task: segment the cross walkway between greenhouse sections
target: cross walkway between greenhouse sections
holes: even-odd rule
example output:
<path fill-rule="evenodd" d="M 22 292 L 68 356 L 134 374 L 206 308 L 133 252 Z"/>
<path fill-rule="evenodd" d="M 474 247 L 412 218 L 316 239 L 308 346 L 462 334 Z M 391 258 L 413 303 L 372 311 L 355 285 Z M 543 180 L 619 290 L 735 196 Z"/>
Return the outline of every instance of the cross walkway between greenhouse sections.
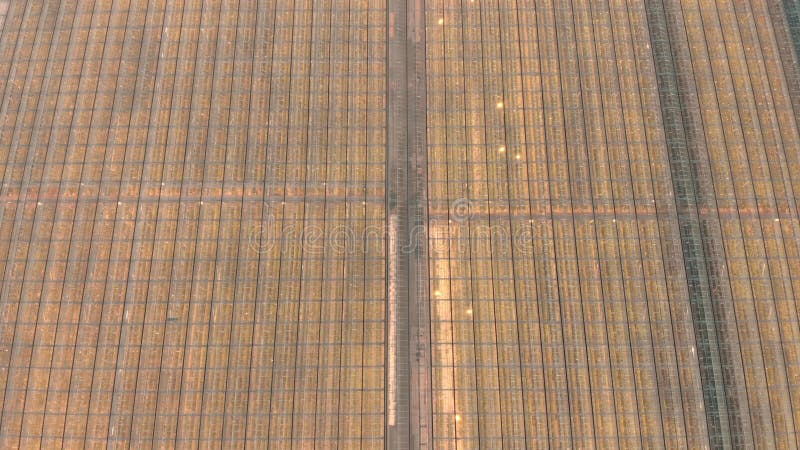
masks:
<path fill-rule="evenodd" d="M 800 442 L 800 2 L 788 0 L 0 0 L 0 356 L 0 448 L 168 447 L 339 448 L 798 448 Z"/>

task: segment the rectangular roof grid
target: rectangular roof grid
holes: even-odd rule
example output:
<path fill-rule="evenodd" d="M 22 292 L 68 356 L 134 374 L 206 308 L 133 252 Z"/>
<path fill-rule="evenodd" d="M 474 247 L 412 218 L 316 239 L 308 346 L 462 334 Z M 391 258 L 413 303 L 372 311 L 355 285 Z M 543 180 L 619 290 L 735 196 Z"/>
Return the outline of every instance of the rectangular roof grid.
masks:
<path fill-rule="evenodd" d="M 8 232 L 3 243 L 3 410 L 0 435 L 4 447 L 36 445 L 78 447 L 103 443 L 182 445 L 200 442 L 252 443 L 315 440 L 320 445 L 377 445 L 383 437 L 383 234 L 362 231 L 384 228 L 384 6 L 374 2 L 186 2 L 14 2 L 1 41 L 5 60 L 3 226 Z M 361 242 L 337 231 L 346 228 L 368 237 Z"/>
<path fill-rule="evenodd" d="M 782 1 L 464 0 L 0 0 L 0 402 L 0 447 L 172 446 L 339 447 L 349 448 L 730 447 L 797 448 L 800 429 L 800 238 L 800 90 L 798 6 Z"/>
<path fill-rule="evenodd" d="M 442 447 L 620 446 L 625 447 L 796 446 L 794 368 L 797 364 L 797 252 L 797 193 L 791 167 L 796 163 L 797 117 L 791 102 L 796 68 L 777 63 L 794 57 L 791 48 L 775 47 L 771 35 L 785 32 L 782 13 L 770 2 L 717 2 L 716 6 L 661 2 L 432 1 L 426 1 L 427 49 L 429 246 L 434 440 Z"/>

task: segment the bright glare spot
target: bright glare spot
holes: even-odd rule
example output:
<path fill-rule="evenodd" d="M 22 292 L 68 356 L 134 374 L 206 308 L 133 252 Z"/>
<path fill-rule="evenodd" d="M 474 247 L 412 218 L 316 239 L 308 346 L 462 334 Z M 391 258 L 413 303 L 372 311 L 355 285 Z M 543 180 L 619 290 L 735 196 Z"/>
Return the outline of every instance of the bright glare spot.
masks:
<path fill-rule="evenodd" d="M 517 160 L 520 160 L 521 159 L 521 155 L 519 154 L 517 154 L 516 157 Z"/>
<path fill-rule="evenodd" d="M 497 108 L 498 109 L 502 109 L 504 106 L 503 102 L 498 102 L 496 106 Z"/>
<path fill-rule="evenodd" d="M 460 422 L 461 420 L 461 419 L 460 415 L 456 414 L 455 416 L 455 420 L 456 422 Z"/>
<path fill-rule="evenodd" d="M 500 153 L 504 153 L 506 149 L 504 146 L 500 146 L 498 150 Z"/>
<path fill-rule="evenodd" d="M 444 19 L 442 18 L 441 18 L 438 20 L 438 24 L 441 25 L 445 24 L 444 23 Z"/>
<path fill-rule="evenodd" d="M 472 309 L 469 309 L 465 312 L 469 315 L 472 315 L 473 311 Z"/>
<path fill-rule="evenodd" d="M 437 290 L 437 291 L 434 292 L 434 294 L 437 298 L 438 297 L 441 295 L 441 292 Z"/>
<path fill-rule="evenodd" d="M 775 222 L 779 222 L 781 220 L 779 218 L 775 218 L 774 220 Z"/>

